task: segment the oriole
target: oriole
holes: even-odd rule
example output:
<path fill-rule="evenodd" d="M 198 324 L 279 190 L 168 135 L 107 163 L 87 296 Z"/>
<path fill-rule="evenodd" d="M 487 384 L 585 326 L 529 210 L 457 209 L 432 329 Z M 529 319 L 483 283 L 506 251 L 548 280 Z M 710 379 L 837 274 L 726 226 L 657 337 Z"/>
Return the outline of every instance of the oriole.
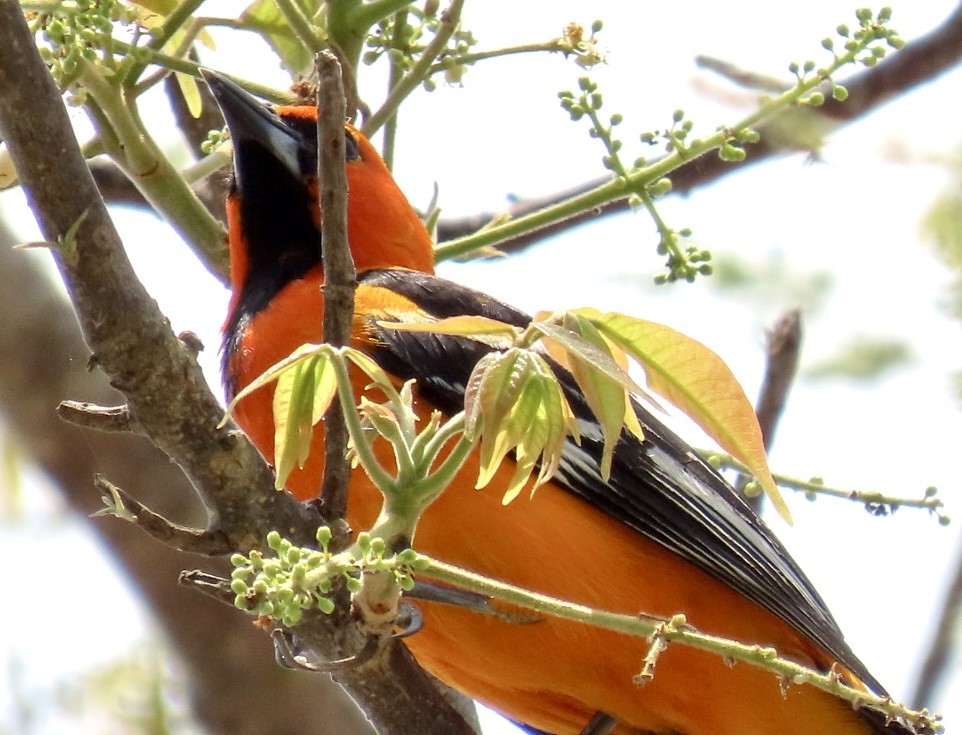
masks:
<path fill-rule="evenodd" d="M 562 385 L 581 425 L 582 444 L 568 443 L 558 475 L 532 498 L 502 507 L 500 492 L 514 472 L 507 460 L 488 489 L 476 491 L 477 461 L 469 461 L 456 482 L 424 513 L 413 545 L 426 554 L 516 585 L 601 609 L 668 616 L 682 612 L 698 630 L 776 648 L 780 654 L 825 671 L 835 666 L 844 680 L 878 694 L 884 690 L 852 652 L 818 593 L 775 537 L 714 470 L 642 408 L 636 409 L 647 438 L 620 437 L 609 482 L 600 479 L 601 432 L 573 382 L 561 374 Z M 618 719 L 618 732 L 660 735 L 858 735 L 911 732 L 907 727 L 808 686 L 787 684 L 751 665 L 730 666 L 718 656 L 677 645 L 660 657 L 654 679 L 641 688 L 632 681 L 646 650 L 646 642 L 555 618 L 521 626 L 456 606 L 423 603 L 424 627 L 408 643 L 420 663 L 442 680 L 538 733 L 577 734 L 598 710 Z M 214 76 L 208 80 L 226 119 L 234 146 L 234 172 L 228 200 L 232 296 L 224 330 L 223 369 L 228 398 L 303 343 L 322 341 L 323 296 L 316 172 L 316 116 L 313 107 L 266 107 L 228 80 Z M 388 329 L 377 322 L 468 314 L 483 315 L 523 327 L 530 317 L 490 297 L 435 276 L 431 238 L 370 142 L 346 123 L 349 239 L 358 274 L 352 346 L 365 351 L 398 380 L 416 379 L 416 409 L 425 418 L 434 407 L 449 415 L 462 408 L 465 383 L 473 366 L 491 347 L 470 339 Z M 271 391 L 259 390 L 239 403 L 234 417 L 270 462 L 274 438 Z M 353 529 L 369 528 L 380 506 L 379 492 L 358 471 L 350 488 L 348 520 Z M 292 473 L 287 488 L 299 499 L 314 498 L 321 484 L 324 452 L 314 447 L 305 467 Z"/>

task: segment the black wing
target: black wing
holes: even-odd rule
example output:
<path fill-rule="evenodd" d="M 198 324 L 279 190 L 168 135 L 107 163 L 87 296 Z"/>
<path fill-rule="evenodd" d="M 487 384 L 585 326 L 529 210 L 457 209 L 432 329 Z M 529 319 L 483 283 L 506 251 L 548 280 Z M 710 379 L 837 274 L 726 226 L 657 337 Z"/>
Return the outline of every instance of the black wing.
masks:
<path fill-rule="evenodd" d="M 644 442 L 624 432 L 615 449 L 610 481 L 602 480 L 599 470 L 603 441 L 601 430 L 570 373 L 555 365 L 555 371 L 578 421 L 582 437 L 580 446 L 568 440 L 554 482 L 676 554 L 774 614 L 811 639 L 881 695 L 884 691 L 846 644 L 837 625 L 818 593 L 782 545 L 730 485 L 686 444 L 637 403 L 634 409 L 644 430 Z M 474 364 L 494 348 L 472 339 L 380 328 L 372 321 L 374 336 L 373 355 L 381 366 L 403 379 L 416 378 L 421 394 L 444 412 L 455 413 L 463 408 L 465 386 Z M 383 287 L 410 299 L 422 310 L 439 318 L 460 315 L 480 315 L 525 328 L 531 317 L 488 296 L 435 276 L 407 271 L 369 271 L 360 277 L 362 285 Z"/>

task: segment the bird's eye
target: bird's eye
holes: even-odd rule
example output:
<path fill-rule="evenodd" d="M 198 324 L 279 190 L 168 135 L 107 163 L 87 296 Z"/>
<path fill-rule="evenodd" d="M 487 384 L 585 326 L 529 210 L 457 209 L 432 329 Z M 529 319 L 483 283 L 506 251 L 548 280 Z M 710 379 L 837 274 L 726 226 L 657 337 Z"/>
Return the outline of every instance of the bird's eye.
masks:
<path fill-rule="evenodd" d="M 351 131 L 346 129 L 345 132 L 345 157 L 348 162 L 360 158 L 359 146 L 355 135 Z"/>

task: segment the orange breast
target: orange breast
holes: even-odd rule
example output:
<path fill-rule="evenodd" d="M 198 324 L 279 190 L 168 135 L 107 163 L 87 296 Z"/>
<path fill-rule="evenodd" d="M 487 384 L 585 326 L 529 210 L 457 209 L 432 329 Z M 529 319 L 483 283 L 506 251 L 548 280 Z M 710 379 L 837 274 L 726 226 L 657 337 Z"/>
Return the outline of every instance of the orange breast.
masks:
<path fill-rule="evenodd" d="M 848 704 L 808 687 L 792 686 L 784 694 L 776 677 L 742 663 L 730 668 L 719 657 L 676 645 L 660 656 L 654 680 L 639 688 L 633 682 L 647 651 L 646 641 L 552 618 L 529 624 L 511 624 L 464 609 L 424 603 L 424 629 L 407 641 L 418 660 L 436 676 L 514 719 L 560 735 L 578 733 L 595 711 L 604 710 L 626 723 L 618 732 L 683 733 L 689 735 L 794 735 L 867 733 Z M 478 463 L 472 459 L 452 487 L 426 511 L 413 545 L 430 556 L 530 589 L 606 610 L 667 616 L 683 611 L 698 630 L 777 647 L 779 652 L 807 664 L 830 665 L 828 657 L 779 619 L 645 538 L 559 488 L 544 486 L 530 501 L 526 492 L 508 507 L 501 506 L 501 494 L 514 469 L 506 465 L 486 490 L 474 491 Z M 323 300 L 316 279 L 294 282 L 251 324 L 231 365 L 241 387 L 303 343 L 320 341 Z M 271 391 L 265 388 L 239 404 L 235 418 L 270 461 L 272 453 Z M 355 531 L 370 527 L 380 508 L 380 493 L 357 470 L 351 484 L 348 519 Z M 323 449 L 315 446 L 305 468 L 292 475 L 288 486 L 301 500 L 317 495 L 323 468 Z M 390 448 L 381 440 L 378 448 L 387 462 Z M 431 407 L 418 405 L 424 418 Z"/>

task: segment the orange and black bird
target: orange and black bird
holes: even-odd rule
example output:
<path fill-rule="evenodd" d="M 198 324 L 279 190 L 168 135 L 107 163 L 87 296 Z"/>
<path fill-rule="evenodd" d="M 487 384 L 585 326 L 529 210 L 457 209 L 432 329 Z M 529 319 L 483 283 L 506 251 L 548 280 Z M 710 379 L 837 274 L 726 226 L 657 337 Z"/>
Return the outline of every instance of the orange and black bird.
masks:
<path fill-rule="evenodd" d="M 604 610 L 670 616 L 680 612 L 700 631 L 776 648 L 780 654 L 825 672 L 833 668 L 849 684 L 880 695 L 885 691 L 853 653 L 818 593 L 776 538 L 721 477 L 686 444 L 639 406 L 635 409 L 645 434 L 643 442 L 625 432 L 618 441 L 608 482 L 600 474 L 603 434 L 571 376 L 558 366 L 557 375 L 580 425 L 581 443 L 567 442 L 557 475 L 530 499 L 502 506 L 502 494 L 515 469 L 507 459 L 487 490 L 474 490 L 479 462 L 470 459 L 456 480 L 422 516 L 413 546 L 436 558 L 525 588 Z M 619 720 L 617 732 L 656 735 L 909 735 L 909 727 L 805 685 L 786 685 L 774 675 L 743 663 L 732 667 L 719 656 L 678 645 L 659 658 L 654 679 L 639 688 L 633 680 L 648 647 L 644 641 L 557 618 L 522 626 L 466 607 L 423 602 L 424 628 L 407 642 L 419 662 L 440 679 L 509 717 L 532 733 L 575 734 L 600 710 Z M 322 341 L 323 281 L 320 248 L 315 110 L 311 107 L 267 107 L 224 78 L 210 75 L 209 84 L 225 116 L 234 146 L 234 171 L 228 199 L 232 297 L 224 330 L 223 373 L 229 398 L 301 344 Z M 416 379 L 415 407 L 424 419 L 436 408 L 447 416 L 461 410 L 468 377 L 478 360 L 495 348 L 473 339 L 391 329 L 383 323 L 476 314 L 523 327 L 531 317 L 493 298 L 434 275 L 432 240 L 371 144 L 352 125 L 346 125 L 349 239 L 358 274 L 352 343 L 400 381 Z M 271 389 L 262 389 L 240 401 L 234 417 L 270 462 L 274 439 Z M 359 471 L 350 486 L 348 521 L 353 529 L 369 528 L 380 507 L 381 495 Z M 318 495 L 325 452 L 315 446 L 304 468 L 291 474 L 287 489 L 303 501 Z"/>

